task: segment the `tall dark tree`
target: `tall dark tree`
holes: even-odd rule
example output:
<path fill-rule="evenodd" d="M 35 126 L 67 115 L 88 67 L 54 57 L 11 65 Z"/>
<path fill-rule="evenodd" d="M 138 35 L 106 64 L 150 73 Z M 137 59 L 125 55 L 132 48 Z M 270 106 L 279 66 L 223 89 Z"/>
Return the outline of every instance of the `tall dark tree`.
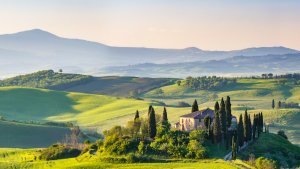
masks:
<path fill-rule="evenodd" d="M 204 118 L 204 124 L 207 130 L 208 128 L 209 130 L 209 128 L 211 124 L 211 119 L 209 115 L 206 115 Z"/>
<path fill-rule="evenodd" d="M 232 114 L 231 113 L 231 103 L 230 98 L 228 95 L 225 103 L 226 118 L 227 120 L 227 127 L 228 129 L 231 125 Z"/>
<path fill-rule="evenodd" d="M 137 109 L 136 112 L 134 119 L 135 120 L 139 118 L 139 111 Z"/>
<path fill-rule="evenodd" d="M 275 100 L 273 98 L 272 103 L 272 109 L 276 108 L 275 107 Z"/>
<path fill-rule="evenodd" d="M 156 120 L 155 115 L 155 111 L 152 107 L 150 114 L 149 115 L 149 123 L 148 121 L 149 128 L 148 126 L 149 133 L 149 137 L 153 139 L 155 138 L 157 129 L 156 128 Z"/>
<path fill-rule="evenodd" d="M 248 140 L 250 141 L 252 138 L 252 124 L 250 114 L 248 116 L 248 121 L 249 131 L 249 135 L 248 138 L 249 136 Z"/>
<path fill-rule="evenodd" d="M 245 142 L 249 141 L 249 135 L 250 131 L 249 133 L 248 117 L 247 109 L 246 108 L 244 115 L 243 123 L 244 133 L 244 141 L 247 141 Z"/>
<path fill-rule="evenodd" d="M 278 108 L 281 108 L 281 101 L 278 101 Z"/>
<path fill-rule="evenodd" d="M 241 146 L 243 146 L 244 142 L 244 131 L 243 118 L 242 114 L 240 114 L 238 123 L 237 132 L 238 145 Z"/>
<path fill-rule="evenodd" d="M 225 137 L 227 129 L 227 125 L 226 120 L 227 122 L 226 118 L 225 103 L 222 97 L 220 105 L 220 117 L 221 121 L 222 133 L 224 137 Z"/>
<path fill-rule="evenodd" d="M 255 140 L 257 128 L 257 116 L 258 115 L 254 114 L 253 124 L 252 131 L 252 136 L 253 140 Z"/>
<path fill-rule="evenodd" d="M 198 104 L 196 98 L 195 101 L 193 103 L 191 112 L 195 112 L 200 110 L 199 109 Z"/>
<path fill-rule="evenodd" d="M 148 109 L 148 116 L 149 116 L 153 108 L 153 106 L 151 104 Z"/>
<path fill-rule="evenodd" d="M 236 160 L 237 149 L 236 145 L 237 143 L 237 139 L 236 141 L 235 135 L 233 135 L 232 140 L 232 160 Z"/>
<path fill-rule="evenodd" d="M 170 126 L 171 127 L 169 122 L 168 119 L 166 107 L 164 107 L 162 121 L 162 126 L 164 130 L 164 132 L 166 132 L 170 130 Z"/>
<path fill-rule="evenodd" d="M 220 103 L 216 102 L 214 108 L 214 114 L 215 112 L 214 116 L 216 116 L 216 113 L 219 112 L 220 106 L 219 108 L 219 104 Z"/>
<path fill-rule="evenodd" d="M 215 112 L 215 116 L 213 126 L 213 131 L 214 139 L 215 143 L 220 143 L 222 138 L 222 132 L 220 120 L 219 116 L 219 112 Z"/>
<path fill-rule="evenodd" d="M 162 121 L 164 122 L 168 122 L 167 112 L 166 107 L 164 107 Z"/>

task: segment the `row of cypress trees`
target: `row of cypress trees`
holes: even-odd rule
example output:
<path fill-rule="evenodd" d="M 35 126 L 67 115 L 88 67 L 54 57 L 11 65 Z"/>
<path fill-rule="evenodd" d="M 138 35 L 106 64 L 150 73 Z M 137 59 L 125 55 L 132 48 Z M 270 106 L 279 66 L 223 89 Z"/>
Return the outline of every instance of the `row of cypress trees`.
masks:
<path fill-rule="evenodd" d="M 243 146 L 245 142 L 250 142 L 248 141 L 254 140 L 259 137 L 261 132 L 263 132 L 263 127 L 264 123 L 263 120 L 263 116 L 262 112 L 258 113 L 259 114 L 254 114 L 253 125 L 251 122 L 251 118 L 246 109 L 244 116 L 241 114 L 240 114 L 236 132 L 235 130 L 232 137 L 232 159 L 235 160 L 236 158 L 236 154 L 238 150 L 238 146 L 239 147 Z"/>
<path fill-rule="evenodd" d="M 157 125 L 155 111 L 152 105 L 150 105 L 148 111 L 148 134 L 150 138 L 154 139 L 157 133 Z M 164 107 L 162 118 L 162 120 L 161 124 L 164 131 L 162 132 L 165 132 L 169 130 L 170 128 L 170 123 L 168 121 L 168 117 L 166 107 Z M 134 120 L 135 122 L 139 117 L 139 112 L 137 109 Z"/>

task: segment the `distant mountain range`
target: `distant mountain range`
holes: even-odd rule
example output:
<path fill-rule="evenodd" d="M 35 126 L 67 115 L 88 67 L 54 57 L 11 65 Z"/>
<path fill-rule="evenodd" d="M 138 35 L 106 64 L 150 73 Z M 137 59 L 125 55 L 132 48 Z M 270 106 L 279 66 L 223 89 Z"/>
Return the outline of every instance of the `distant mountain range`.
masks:
<path fill-rule="evenodd" d="M 283 47 L 263 47 L 229 51 L 206 51 L 193 47 L 181 49 L 163 49 L 136 47 L 114 47 L 94 42 L 84 40 L 63 38 L 42 30 L 35 29 L 32 30 L 11 34 L 0 35 L 0 77 L 10 76 L 18 74 L 23 74 L 39 70 L 50 69 L 57 69 L 61 68 L 66 72 L 99 75 L 121 75 L 144 76 L 162 76 L 167 77 L 171 72 L 175 76 L 196 75 L 202 73 L 233 73 L 243 71 L 239 73 L 253 73 L 253 67 L 250 62 L 254 65 L 258 63 L 261 65 L 262 69 L 255 69 L 255 72 L 259 70 L 263 71 L 267 71 L 282 69 L 282 71 L 287 70 L 281 68 L 283 61 L 292 64 L 299 63 L 297 59 L 300 55 L 290 55 L 300 53 L 299 51 Z M 262 57 L 271 60 L 273 64 L 267 64 L 267 66 L 262 66 Z M 295 68 L 289 67 L 288 69 L 296 72 L 297 65 Z M 242 61 L 249 63 L 246 65 L 241 65 Z"/>
<path fill-rule="evenodd" d="M 300 72 L 300 53 L 296 54 L 273 55 L 255 56 L 236 56 L 224 59 L 218 60 L 191 62 L 180 63 L 170 64 L 155 64 L 149 63 L 127 66 L 111 67 L 103 69 L 101 73 L 108 72 L 112 72 L 118 75 L 128 76 L 153 77 L 177 77 L 198 76 L 212 75 L 227 76 L 247 76 L 270 72 L 280 74 L 284 74 L 290 72 Z"/>

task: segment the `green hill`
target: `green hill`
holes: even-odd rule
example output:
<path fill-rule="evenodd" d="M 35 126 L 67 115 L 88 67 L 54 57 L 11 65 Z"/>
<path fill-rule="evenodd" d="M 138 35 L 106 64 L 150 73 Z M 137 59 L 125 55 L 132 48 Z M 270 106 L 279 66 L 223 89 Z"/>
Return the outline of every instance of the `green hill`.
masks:
<path fill-rule="evenodd" d="M 139 95 L 152 89 L 166 85 L 175 80 L 170 78 L 149 78 L 127 77 L 112 76 L 102 77 L 95 77 L 86 75 L 74 74 L 58 73 L 51 70 L 44 70 L 29 74 L 23 75 L 10 78 L 6 79 L 0 81 L 0 86 L 15 86 L 37 88 L 51 89 L 55 90 L 75 92 L 89 93 L 94 94 L 101 94 L 114 96 L 129 97 L 138 97 Z"/>
<path fill-rule="evenodd" d="M 25 88 L 15 87 L 0 87 L 0 116 L 10 120 L 33 121 L 45 121 L 68 122 L 73 122 L 82 127 L 96 127 L 100 130 L 108 129 L 113 125 L 120 124 L 120 121 L 126 121 L 133 117 L 136 110 L 138 109 L 142 111 L 147 109 L 149 103 L 141 100 L 125 99 L 102 95 L 88 94 L 68 92 L 62 92 L 44 89 Z"/>
<path fill-rule="evenodd" d="M 0 147 L 13 147 L 20 148 L 43 147 L 47 147 L 54 143 L 59 142 L 57 141 L 62 141 L 65 135 L 70 133 L 70 129 L 68 128 L 49 126 L 41 125 L 27 124 L 12 122 L 0 121 Z"/>
<path fill-rule="evenodd" d="M 249 145 L 245 150 L 238 154 L 238 157 L 244 159 L 244 160 L 248 160 L 250 154 L 252 154 L 256 157 L 260 157 L 261 156 L 274 159 L 278 161 L 280 165 L 286 168 L 300 167 L 300 147 L 292 144 L 289 141 L 278 135 L 270 133 L 263 133 L 254 143 Z"/>

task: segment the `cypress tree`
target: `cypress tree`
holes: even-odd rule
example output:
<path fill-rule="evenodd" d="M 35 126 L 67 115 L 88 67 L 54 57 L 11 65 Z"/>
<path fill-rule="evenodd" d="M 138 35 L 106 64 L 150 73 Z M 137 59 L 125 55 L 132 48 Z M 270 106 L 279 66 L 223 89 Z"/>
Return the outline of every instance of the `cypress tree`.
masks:
<path fill-rule="evenodd" d="M 246 141 L 246 143 L 249 139 L 249 132 L 248 117 L 247 110 L 246 108 L 244 115 L 243 128 L 244 126 L 244 141 Z"/>
<path fill-rule="evenodd" d="M 281 108 L 281 101 L 279 101 L 278 104 L 278 108 Z"/>
<path fill-rule="evenodd" d="M 196 98 L 194 102 L 195 103 L 193 103 L 191 112 L 195 112 L 200 110 L 199 109 L 198 104 Z"/>
<path fill-rule="evenodd" d="M 243 117 L 241 113 L 239 118 L 237 132 L 238 142 L 239 140 L 238 144 L 239 146 L 243 146 L 244 142 L 244 132 Z"/>
<path fill-rule="evenodd" d="M 134 119 L 135 120 L 139 118 L 139 111 L 137 109 L 136 112 Z"/>
<path fill-rule="evenodd" d="M 236 156 L 237 152 L 236 143 L 235 135 L 233 135 L 232 140 L 232 160 L 236 160 Z"/>
<path fill-rule="evenodd" d="M 219 112 L 216 112 L 215 115 L 213 127 L 213 132 L 215 143 L 220 143 L 222 136 L 221 129 L 222 131 L 219 117 Z"/>
<path fill-rule="evenodd" d="M 164 107 L 162 121 L 162 125 L 165 131 L 165 132 L 169 131 L 171 126 L 170 125 L 168 121 L 167 112 L 166 107 Z"/>
<path fill-rule="evenodd" d="M 275 100 L 273 98 L 272 103 L 272 109 L 276 108 L 275 107 Z"/>
<path fill-rule="evenodd" d="M 226 135 L 227 127 L 226 120 L 227 122 L 226 118 L 225 103 L 222 97 L 220 105 L 220 117 L 221 121 L 222 133 L 225 138 Z"/>
<path fill-rule="evenodd" d="M 214 108 L 214 116 L 216 116 L 216 113 L 219 112 L 220 106 L 219 108 L 219 103 L 216 101 Z"/>
<path fill-rule="evenodd" d="M 249 142 L 252 138 L 252 126 L 250 114 L 249 113 L 248 118 L 249 132 Z"/>
<path fill-rule="evenodd" d="M 263 131 L 264 122 L 263 119 L 263 113 L 261 111 L 261 131 Z"/>
<path fill-rule="evenodd" d="M 227 127 L 228 129 L 231 125 L 232 114 L 231 113 L 231 103 L 230 98 L 228 95 L 225 103 L 226 116 L 227 122 Z"/>
<path fill-rule="evenodd" d="M 148 118 L 153 108 L 151 104 L 148 109 Z"/>
<path fill-rule="evenodd" d="M 164 107 L 162 121 L 164 122 L 168 122 L 167 112 L 166 107 Z"/>
<path fill-rule="evenodd" d="M 253 125 L 252 130 L 252 134 L 253 140 L 255 140 L 257 128 L 257 116 L 258 115 L 254 114 Z"/>
<path fill-rule="evenodd" d="M 149 128 L 148 126 L 149 132 L 149 137 L 153 139 L 154 139 L 156 135 L 156 130 L 157 132 L 156 127 L 156 120 L 155 115 L 155 111 L 152 107 L 150 114 L 149 115 L 149 124 L 148 122 Z"/>

